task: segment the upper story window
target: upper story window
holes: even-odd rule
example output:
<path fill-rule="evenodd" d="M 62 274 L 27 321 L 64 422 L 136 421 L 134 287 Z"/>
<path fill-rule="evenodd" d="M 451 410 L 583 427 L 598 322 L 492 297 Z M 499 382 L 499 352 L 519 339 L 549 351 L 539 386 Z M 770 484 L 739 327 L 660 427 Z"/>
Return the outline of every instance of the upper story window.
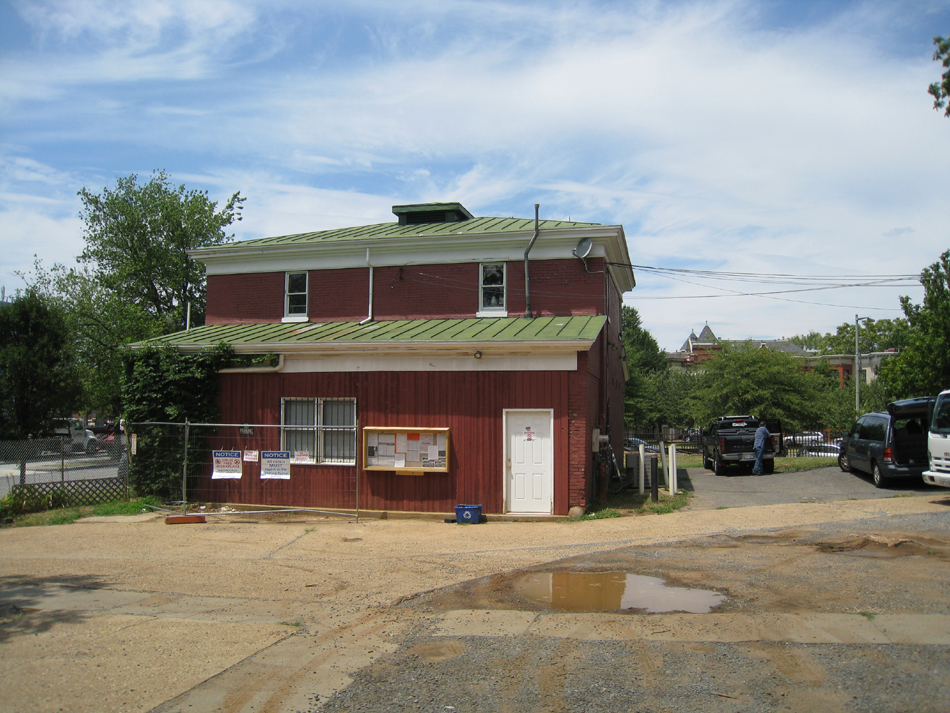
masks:
<path fill-rule="evenodd" d="M 507 315 L 506 302 L 506 263 L 485 263 L 480 265 L 479 307 L 478 316 L 497 315 Z"/>
<path fill-rule="evenodd" d="M 308 275 L 305 271 L 297 273 L 286 273 L 285 280 L 285 294 L 284 317 L 287 321 L 300 320 L 305 320 L 307 316 L 308 292 Z"/>

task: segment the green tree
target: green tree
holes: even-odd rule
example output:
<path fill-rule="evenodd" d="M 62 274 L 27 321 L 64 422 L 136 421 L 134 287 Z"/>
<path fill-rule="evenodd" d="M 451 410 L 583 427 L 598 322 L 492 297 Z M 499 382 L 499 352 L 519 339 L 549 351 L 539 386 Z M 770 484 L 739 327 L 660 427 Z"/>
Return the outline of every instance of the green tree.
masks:
<path fill-rule="evenodd" d="M 943 253 L 938 261 L 921 271 L 920 281 L 925 290 L 922 305 L 913 304 L 908 296 L 901 297 L 901 305 L 910 328 L 908 343 L 899 356 L 888 360 L 882 365 L 879 376 L 896 398 L 932 395 L 950 387 L 950 250 Z"/>
<path fill-rule="evenodd" d="M 646 404 L 642 424 L 648 425 L 657 431 L 663 424 L 679 427 L 689 427 L 697 425 L 690 410 L 690 402 L 693 393 L 700 383 L 699 375 L 681 369 L 667 368 L 667 369 L 646 374 L 645 383 L 649 399 Z"/>
<path fill-rule="evenodd" d="M 203 324 L 206 298 L 206 284 L 203 266 L 187 255 L 189 250 L 223 244 L 234 238 L 226 234 L 225 228 L 241 218 L 241 205 L 245 199 L 236 191 L 221 209 L 203 191 L 187 190 L 183 184 L 175 188 L 164 171 L 156 171 L 147 183 L 140 186 L 136 175 L 118 179 L 115 190 L 105 187 L 100 195 L 84 189 L 78 191 L 84 205 L 80 215 L 84 222 L 85 247 L 78 260 L 90 267 L 92 276 L 101 286 L 115 294 L 117 298 L 138 308 L 142 314 L 160 325 L 161 334 L 185 329 L 187 305 L 191 305 L 192 323 Z"/>
<path fill-rule="evenodd" d="M 127 350 L 124 355 L 123 389 L 127 397 L 125 414 L 129 424 L 135 424 L 139 452 L 130 463 L 130 481 L 137 493 L 167 496 L 180 492 L 183 463 L 182 432 L 155 423 L 182 423 L 186 420 L 201 423 L 216 423 L 219 417 L 218 402 L 220 383 L 217 371 L 232 362 L 235 353 L 229 345 L 222 343 L 214 348 L 195 353 L 183 353 L 174 347 L 152 341 L 139 349 Z M 202 447 L 202 434 L 195 430 L 190 436 L 189 447 Z"/>
<path fill-rule="evenodd" d="M 933 60 L 941 62 L 945 70 L 942 75 L 940 82 L 936 82 L 931 84 L 928 91 L 934 98 L 934 109 L 937 110 L 945 109 L 945 116 L 950 117 L 950 106 L 947 101 L 950 91 L 950 40 L 937 36 L 932 39 L 937 48 L 934 53 Z"/>
<path fill-rule="evenodd" d="M 0 304 L 0 438 L 20 439 L 38 435 L 48 428 L 52 419 L 72 414 L 80 406 L 82 395 L 81 384 L 73 353 L 73 340 L 62 310 L 45 300 L 36 290 L 28 289 L 9 303 Z"/>
<path fill-rule="evenodd" d="M 690 410 L 696 423 L 707 424 L 719 416 L 734 414 L 749 414 L 759 417 L 780 418 L 787 430 L 824 427 L 824 395 L 829 379 L 820 373 L 806 371 L 800 360 L 786 353 L 770 351 L 747 342 L 740 345 L 725 345 L 722 351 L 704 363 L 704 370 L 690 399 Z"/>
<path fill-rule="evenodd" d="M 665 373 L 668 369 L 665 355 L 651 334 L 642 325 L 641 319 L 636 309 L 630 306 L 622 306 L 622 341 L 624 346 L 629 376 L 626 383 L 625 402 L 625 423 L 627 427 L 640 426 L 654 426 L 658 420 L 657 401 L 658 393 L 656 388 L 657 376 Z"/>
<path fill-rule="evenodd" d="M 82 189 L 85 249 L 78 258 L 81 264 L 75 269 L 57 263 L 47 270 L 37 261 L 34 277 L 22 277 L 62 307 L 76 336 L 76 353 L 81 365 L 89 407 L 108 410 L 114 415 L 121 413 L 122 353 L 125 345 L 185 329 L 188 304 L 191 304 L 191 322 L 198 326 L 204 322 L 206 286 L 203 266 L 187 255 L 190 249 L 224 244 L 232 239 L 224 229 L 240 218 L 242 199 L 236 192 L 221 209 L 203 192 L 173 186 L 164 171 L 158 171 L 142 186 L 135 175 L 118 179 L 115 189 L 105 188 L 100 195 Z"/>
<path fill-rule="evenodd" d="M 898 318 L 877 320 L 871 319 L 862 322 L 859 333 L 861 353 L 882 352 L 893 349 L 900 352 L 908 343 L 910 328 L 906 320 Z M 807 350 L 816 351 L 820 354 L 853 354 L 855 350 L 855 324 L 845 323 L 839 326 L 834 334 L 830 333 L 821 334 L 813 331 L 805 335 L 797 335 L 789 340 Z"/>

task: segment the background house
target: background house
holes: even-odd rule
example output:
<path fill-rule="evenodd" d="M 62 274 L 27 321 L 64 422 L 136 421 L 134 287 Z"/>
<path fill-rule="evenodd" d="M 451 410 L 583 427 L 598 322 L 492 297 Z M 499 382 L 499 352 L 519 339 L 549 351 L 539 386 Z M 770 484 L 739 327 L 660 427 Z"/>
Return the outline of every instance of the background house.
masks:
<path fill-rule="evenodd" d="M 215 501 L 319 507 L 353 507 L 351 486 L 359 475 L 359 504 L 363 509 L 450 512 L 457 503 L 481 503 L 487 513 L 567 513 L 571 506 L 585 507 L 605 490 L 594 464 L 602 433 L 618 454 L 622 445 L 625 363 L 620 336 L 622 294 L 635 285 L 622 227 L 559 221 L 475 217 L 458 203 L 394 206 L 397 222 L 260 239 L 197 250 L 191 254 L 207 268 L 207 314 L 205 326 L 162 338 L 182 350 L 197 350 L 225 341 L 240 354 L 274 354 L 276 364 L 222 372 L 221 421 L 230 424 L 274 424 L 264 448 L 297 453 L 289 481 L 265 484 L 258 476 L 259 465 L 247 464 L 240 482 L 208 480 L 202 497 Z M 338 488 L 313 487 L 317 483 L 340 483 Z"/>
<path fill-rule="evenodd" d="M 804 360 L 806 369 L 814 369 L 819 363 L 823 363 L 836 373 L 842 389 L 854 371 L 855 354 L 842 354 L 826 355 L 806 350 L 788 339 L 782 339 L 748 340 L 751 344 L 772 350 L 787 353 Z M 724 345 L 735 343 L 746 343 L 719 339 L 707 323 L 698 337 L 693 331 L 686 340 L 680 350 L 665 354 L 670 367 L 686 370 L 702 371 L 702 363 L 721 351 Z M 861 374 L 864 384 L 873 382 L 884 359 L 898 354 L 896 350 L 881 352 L 874 352 L 861 355 Z"/>

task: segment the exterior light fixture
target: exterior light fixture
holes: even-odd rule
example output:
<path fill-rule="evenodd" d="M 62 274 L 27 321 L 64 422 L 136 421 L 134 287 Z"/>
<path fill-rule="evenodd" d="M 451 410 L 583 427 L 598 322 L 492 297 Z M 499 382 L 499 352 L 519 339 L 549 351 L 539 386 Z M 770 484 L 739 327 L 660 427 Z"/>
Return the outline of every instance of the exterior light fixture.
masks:
<path fill-rule="evenodd" d="M 474 356 L 475 359 L 481 359 L 482 357 L 482 352 L 480 351 L 476 351 L 473 356 Z"/>

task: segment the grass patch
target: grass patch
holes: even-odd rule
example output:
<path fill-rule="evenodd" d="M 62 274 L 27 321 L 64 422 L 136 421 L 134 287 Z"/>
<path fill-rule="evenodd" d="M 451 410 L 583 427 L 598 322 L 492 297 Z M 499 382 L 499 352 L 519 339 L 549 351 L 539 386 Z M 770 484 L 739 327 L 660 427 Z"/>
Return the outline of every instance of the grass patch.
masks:
<path fill-rule="evenodd" d="M 150 505 L 155 506 L 161 505 L 161 500 L 153 496 L 149 496 L 128 501 L 112 501 L 91 506 L 60 508 L 22 515 L 14 518 L 13 527 L 26 527 L 71 524 L 84 517 L 93 516 L 124 516 L 140 514 L 144 511 L 151 511 Z"/>
<path fill-rule="evenodd" d="M 862 611 L 857 613 L 872 622 L 876 617 L 878 613 L 867 611 Z"/>
<path fill-rule="evenodd" d="M 838 465 L 836 457 L 819 457 L 780 457 L 774 459 L 775 467 L 775 472 L 797 472 Z M 677 468 L 703 468 L 702 456 L 697 453 L 677 453 Z M 658 467 L 662 473 L 662 461 L 661 458 L 658 462 Z"/>
<path fill-rule="evenodd" d="M 776 473 L 798 472 L 833 466 L 837 466 L 837 459 L 832 457 L 782 457 L 774 459 L 775 465 L 774 469 Z"/>
<path fill-rule="evenodd" d="M 630 490 L 617 494 L 608 496 L 605 507 L 619 512 L 621 516 L 627 515 L 652 513 L 659 514 L 668 514 L 688 505 L 692 494 L 688 491 L 681 491 L 674 495 L 670 495 L 668 491 L 660 490 L 658 494 L 659 500 L 656 504 L 652 502 L 649 490 L 642 495 L 635 490 Z"/>
<path fill-rule="evenodd" d="M 583 521 L 596 520 L 622 517 L 622 513 L 617 508 L 606 507 L 602 508 L 592 509 L 579 519 Z"/>
<path fill-rule="evenodd" d="M 134 515 L 142 513 L 144 511 L 150 511 L 152 506 L 158 507 L 162 505 L 161 499 L 154 496 L 147 496 L 128 501 L 113 501 L 92 506 L 91 514 L 97 516 L 128 515 Z"/>

